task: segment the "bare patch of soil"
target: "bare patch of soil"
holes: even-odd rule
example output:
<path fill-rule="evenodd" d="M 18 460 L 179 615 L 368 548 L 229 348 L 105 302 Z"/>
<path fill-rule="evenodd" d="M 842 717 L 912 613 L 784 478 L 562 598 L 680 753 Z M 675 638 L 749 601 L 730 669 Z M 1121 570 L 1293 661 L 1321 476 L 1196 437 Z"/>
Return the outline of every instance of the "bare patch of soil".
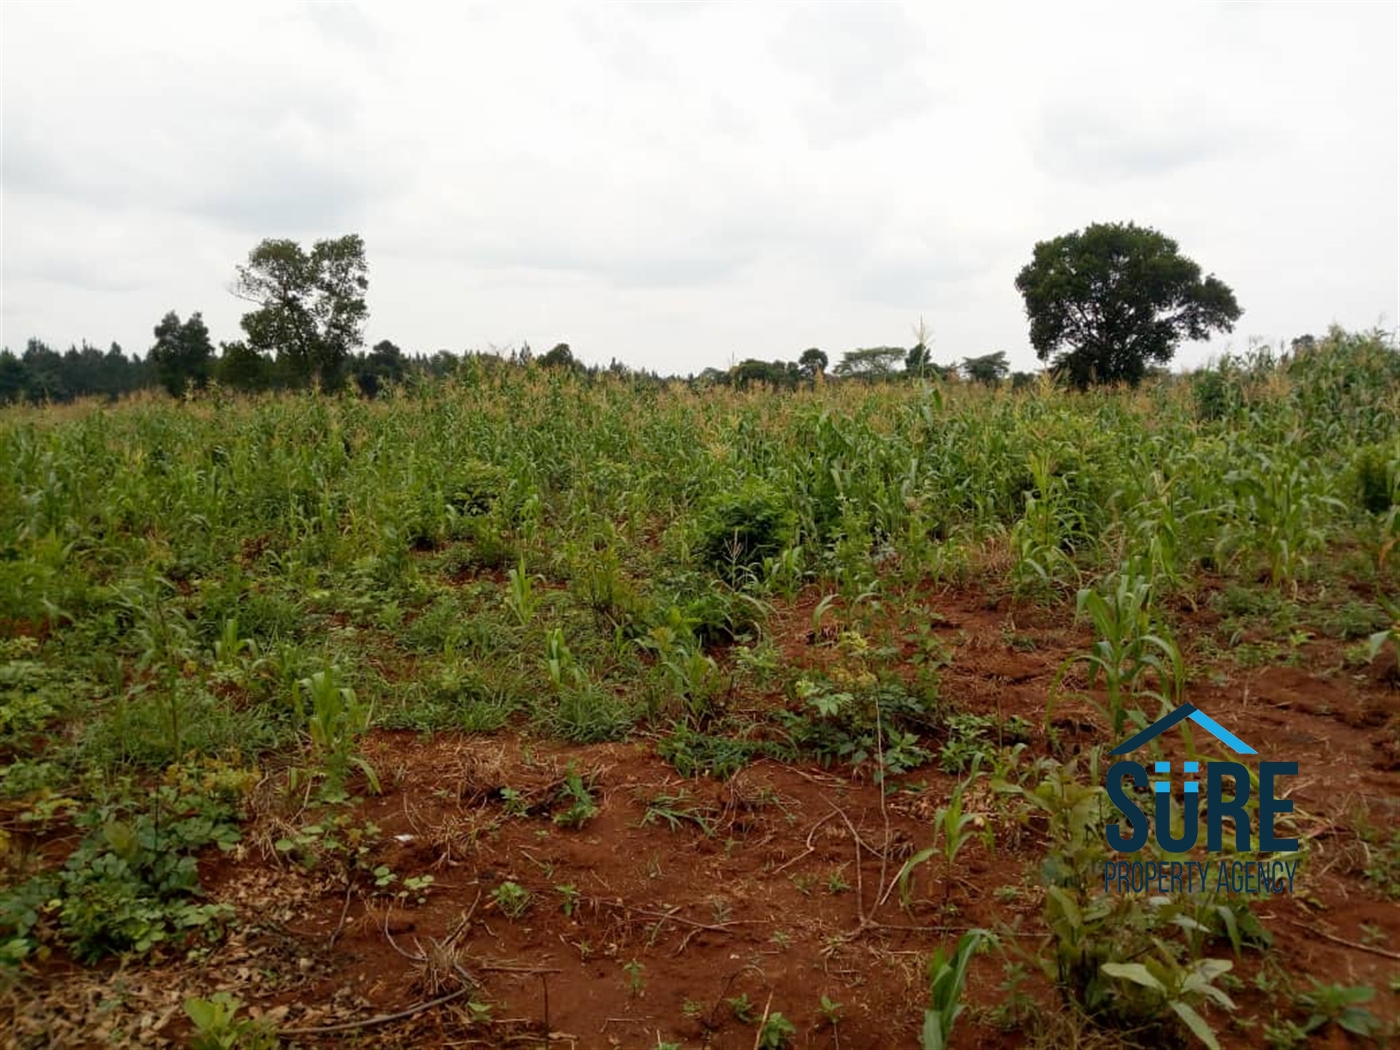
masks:
<path fill-rule="evenodd" d="M 979 783 L 965 801 L 988 841 L 974 840 L 948 871 L 937 857 L 916 868 L 902 891 L 897 877 L 906 859 L 934 842 L 932 820 L 958 781 L 930 763 L 889 794 L 841 769 L 758 760 L 727 781 L 684 779 L 658 756 L 652 740 L 571 748 L 510 733 L 487 736 L 380 732 L 365 750 L 385 785 L 383 794 L 359 804 L 354 820 L 380 829 L 372 860 L 397 876 L 382 888 L 362 869 L 349 883 L 332 864 L 307 872 L 272 846 L 292 825 L 264 816 L 248 829 L 239 854 L 208 859 L 203 873 L 212 899 L 233 904 L 241 921 L 225 941 L 187 959 L 172 953 L 149 967 L 81 969 L 53 958 L 41 978 L 8 995 L 0 1023 L 15 1046 L 179 1045 L 188 1032 L 182 999 L 226 989 L 278 1024 L 295 1045 L 653 1047 L 661 1043 L 750 1050 L 762 1017 L 780 1012 L 794 1027 L 794 1047 L 916 1047 L 928 990 L 924 966 L 931 949 L 973 926 L 1001 929 L 1033 955 L 1044 932 L 1038 864 L 1045 844 L 1036 827 L 1011 823 L 997 797 Z M 1354 831 L 1358 815 L 1384 830 L 1400 824 L 1400 772 L 1384 741 L 1398 738 L 1394 691 L 1372 675 L 1339 673 L 1330 653 L 1312 667 L 1214 668 L 1189 685 L 1186 697 L 1268 758 L 1299 763 L 1290 794 L 1307 841 L 1307 858 L 1295 894 L 1263 898 L 1254 910 L 1274 941 L 1267 956 L 1246 954 L 1238 965 L 1240 1014 L 1257 1017 L 1263 1000 L 1251 980 L 1265 962 L 1287 973 L 1379 990 L 1369 1009 L 1388 1019 L 1400 1012 L 1387 985 L 1399 971 L 1400 908 L 1363 877 L 1368 858 Z M 1057 674 L 1089 638 L 1062 612 L 991 603 L 978 594 L 932 593 L 923 598 L 931 627 L 952 654 L 942 676 L 943 698 L 963 711 L 1026 719 L 1038 732 L 1030 752 L 1045 754 L 1044 717 Z M 1002 962 L 990 954 L 974 961 L 958 1046 L 1019 1046 L 1023 1036 L 998 1030 L 993 1009 L 1004 1000 Z M 775 614 L 776 639 L 787 661 L 817 668 L 831 658 L 810 594 Z M 1092 703 L 1057 699 L 1061 748 L 1113 743 Z M 597 811 L 570 826 L 566 779 L 572 770 L 586 785 Z M 1235 1030 L 1218 1010 L 1211 1017 L 1227 1046 L 1259 1046 L 1260 1029 Z M 1052 989 L 1033 982 L 1025 990 L 1048 1007 L 1056 1003 Z M 404 880 L 426 874 L 435 880 L 425 891 L 407 890 Z"/>

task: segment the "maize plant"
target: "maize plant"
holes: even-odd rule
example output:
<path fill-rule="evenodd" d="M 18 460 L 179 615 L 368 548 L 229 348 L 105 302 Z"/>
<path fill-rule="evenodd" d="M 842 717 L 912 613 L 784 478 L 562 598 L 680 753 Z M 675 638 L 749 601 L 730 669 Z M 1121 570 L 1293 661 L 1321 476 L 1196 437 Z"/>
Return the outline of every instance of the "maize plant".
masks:
<path fill-rule="evenodd" d="M 1089 618 L 1099 636 L 1089 650 L 1067 659 L 1056 679 L 1057 686 L 1071 668 L 1083 663 L 1088 669 L 1088 683 L 1091 688 L 1102 679 L 1107 699 L 1099 709 L 1107 715 L 1114 737 L 1121 737 L 1129 722 L 1146 726 L 1148 719 L 1132 703 L 1144 699 L 1153 699 L 1162 710 L 1177 705 L 1185 682 L 1185 666 L 1179 647 L 1163 630 L 1153 628 L 1151 609 L 1152 587 L 1144 577 L 1117 576 L 1107 596 L 1090 587 L 1079 590 L 1076 606 L 1078 616 Z M 1054 705 L 1047 703 L 1047 723 Z"/>
<path fill-rule="evenodd" d="M 1277 586 L 1288 586 L 1295 590 L 1299 579 L 1308 566 L 1308 554 L 1320 548 L 1326 540 L 1325 510 L 1345 511 L 1345 505 L 1328 493 L 1327 477 L 1316 462 L 1303 455 L 1297 444 L 1291 441 L 1271 454 L 1256 451 L 1248 465 L 1231 472 L 1224 478 L 1234 495 L 1236 525 L 1229 535 L 1236 545 L 1246 550 L 1262 552 L 1268 559 L 1270 581 Z"/>
<path fill-rule="evenodd" d="M 1032 585 L 1051 588 L 1069 578 L 1077 578 L 1078 574 L 1072 555 L 1074 540 L 1080 522 L 1070 503 L 1066 478 L 1054 472 L 1049 452 L 1035 452 L 1029 457 L 1028 462 L 1033 488 L 1025 494 L 1025 512 L 1011 529 L 1011 542 L 1015 561 L 1012 571 L 1013 580 L 1021 587 Z"/>
<path fill-rule="evenodd" d="M 359 743 L 372 724 L 372 706 L 360 701 L 354 689 L 340 685 L 337 671 L 333 667 L 316 673 L 297 682 L 296 702 L 298 718 L 305 724 L 310 741 L 312 757 L 320 764 L 318 775 L 324 780 L 321 796 L 326 802 L 345 799 L 345 784 L 355 769 L 363 774 L 372 794 L 380 793 L 378 777 L 368 760 L 358 753 Z M 311 701 L 308 711 L 305 700 Z"/>

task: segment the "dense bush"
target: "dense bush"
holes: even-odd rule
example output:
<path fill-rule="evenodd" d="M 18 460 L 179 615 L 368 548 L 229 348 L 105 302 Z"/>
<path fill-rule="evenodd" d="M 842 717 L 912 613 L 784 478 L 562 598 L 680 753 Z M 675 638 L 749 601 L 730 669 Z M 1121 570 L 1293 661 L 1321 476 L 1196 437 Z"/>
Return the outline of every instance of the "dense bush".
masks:
<path fill-rule="evenodd" d="M 701 511 L 699 523 L 700 538 L 695 553 L 701 564 L 718 574 L 729 583 L 736 584 L 761 566 L 764 558 L 776 557 L 793 542 L 795 517 L 780 493 L 771 486 L 755 480 L 748 480 L 733 492 L 713 497 Z"/>

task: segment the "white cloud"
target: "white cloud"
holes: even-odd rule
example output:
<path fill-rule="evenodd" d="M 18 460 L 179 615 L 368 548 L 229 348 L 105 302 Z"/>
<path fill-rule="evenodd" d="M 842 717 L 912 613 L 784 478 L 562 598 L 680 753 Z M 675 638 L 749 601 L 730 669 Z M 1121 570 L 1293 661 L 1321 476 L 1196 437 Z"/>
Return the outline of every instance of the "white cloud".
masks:
<path fill-rule="evenodd" d="M 34 334 L 60 346 L 82 338 L 144 349 L 165 310 L 203 311 L 217 339 L 236 338 L 240 305 L 226 293 L 236 267 L 261 237 L 364 235 L 371 265 L 369 341 L 387 337 L 412 350 L 567 341 L 586 359 L 686 372 L 745 356 L 792 357 L 811 344 L 837 354 L 856 345 L 906 344 L 921 313 L 934 329 L 937 360 L 1007 348 L 1020 368 L 1033 362 L 1014 278 L 1037 242 L 1098 221 L 1131 220 L 1160 229 L 1234 288 L 1246 314 L 1233 337 L 1182 351 L 1187 362 L 1255 335 L 1281 340 L 1337 322 L 1358 328 L 1397 314 L 1397 13 L 1394 5 L 582 5 L 104 4 L 9 3 L 3 9 L 3 341 L 15 347 Z"/>

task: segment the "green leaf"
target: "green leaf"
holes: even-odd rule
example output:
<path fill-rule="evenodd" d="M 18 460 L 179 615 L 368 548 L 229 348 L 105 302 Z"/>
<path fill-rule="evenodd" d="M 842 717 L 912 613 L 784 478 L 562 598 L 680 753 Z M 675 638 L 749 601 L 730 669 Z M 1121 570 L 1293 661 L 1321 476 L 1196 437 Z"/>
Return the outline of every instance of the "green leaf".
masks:
<path fill-rule="evenodd" d="M 196 998 L 191 998 L 184 1001 L 184 1010 L 197 1030 L 206 1030 L 211 1028 L 222 1012 L 217 1005 L 207 1000 Z"/>
<path fill-rule="evenodd" d="M 933 1010 L 925 1010 L 924 1017 L 924 1022 L 921 1033 L 921 1044 L 922 1050 L 946 1050 L 946 1035 L 943 1031 L 939 1013 Z"/>
<path fill-rule="evenodd" d="M 1170 1005 L 1173 1010 L 1202 1043 L 1211 1050 L 1220 1050 L 1219 1044 L 1212 1029 L 1202 1016 L 1189 1004 L 1179 1001 L 1173 1001 Z"/>
<path fill-rule="evenodd" d="M 1227 935 L 1237 958 L 1241 955 L 1242 943 L 1238 922 L 1232 908 L 1223 904 L 1217 906 L 1217 913 L 1220 917 L 1226 929 Z"/>
<path fill-rule="evenodd" d="M 1192 974 L 1188 980 L 1188 986 L 1196 986 L 1200 984 L 1210 984 L 1219 976 L 1233 969 L 1233 961 L 1221 959 L 1201 959 L 1194 965 Z"/>
<path fill-rule="evenodd" d="M 1076 902 L 1058 887 L 1052 886 L 1047 888 L 1047 893 L 1059 906 L 1061 911 L 1073 929 L 1079 930 L 1083 925 L 1083 920 L 1081 912 Z"/>
<path fill-rule="evenodd" d="M 1358 1036 L 1369 1037 L 1376 1035 L 1381 1029 L 1381 1023 L 1378 1017 L 1369 1011 L 1356 1007 L 1348 1007 L 1336 1019 L 1336 1023 L 1345 1030 Z"/>
<path fill-rule="evenodd" d="M 1142 963 L 1117 963 L 1109 962 L 1102 964 L 1100 968 L 1102 972 L 1111 977 L 1128 980 L 1166 995 L 1168 990 Z"/>

